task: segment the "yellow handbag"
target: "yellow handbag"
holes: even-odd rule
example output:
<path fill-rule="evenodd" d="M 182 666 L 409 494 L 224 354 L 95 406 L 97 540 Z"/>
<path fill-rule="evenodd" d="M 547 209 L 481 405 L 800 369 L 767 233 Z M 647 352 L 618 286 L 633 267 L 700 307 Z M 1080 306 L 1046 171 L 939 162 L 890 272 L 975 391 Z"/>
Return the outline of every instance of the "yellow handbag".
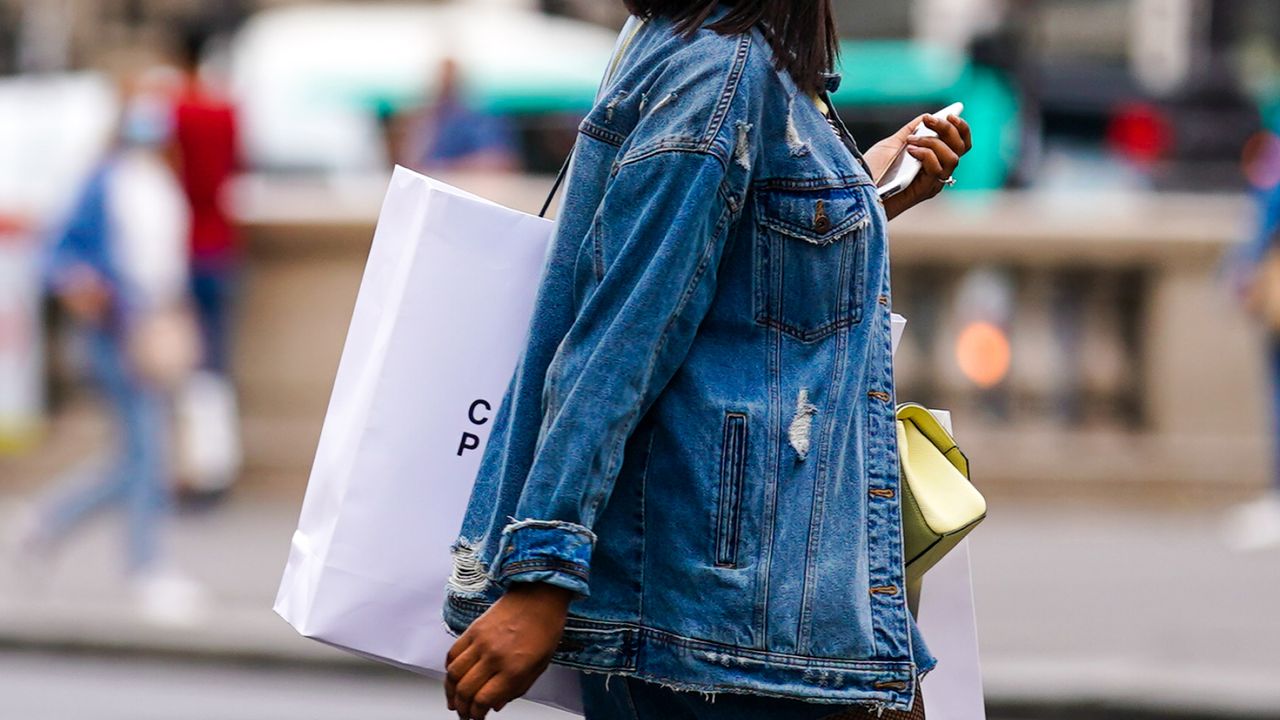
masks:
<path fill-rule="evenodd" d="M 903 524 L 908 595 L 913 611 L 918 601 L 921 582 L 925 573 L 953 549 L 986 517 L 987 509 L 985 498 L 970 481 L 968 461 L 950 434 L 926 407 L 906 402 L 897 409 L 897 432 L 900 462 Z"/>

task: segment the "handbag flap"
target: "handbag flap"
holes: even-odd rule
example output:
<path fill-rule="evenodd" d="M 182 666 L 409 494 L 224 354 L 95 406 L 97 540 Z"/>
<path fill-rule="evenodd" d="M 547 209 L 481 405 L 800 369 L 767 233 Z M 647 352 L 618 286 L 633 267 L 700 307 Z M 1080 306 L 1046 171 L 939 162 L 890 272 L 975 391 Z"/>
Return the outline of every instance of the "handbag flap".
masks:
<path fill-rule="evenodd" d="M 939 535 L 946 535 L 966 528 L 985 517 L 986 500 L 968 478 L 968 462 L 951 437 L 931 413 L 921 406 L 906 405 L 899 409 L 898 431 L 899 449 L 903 478 L 929 529 Z"/>

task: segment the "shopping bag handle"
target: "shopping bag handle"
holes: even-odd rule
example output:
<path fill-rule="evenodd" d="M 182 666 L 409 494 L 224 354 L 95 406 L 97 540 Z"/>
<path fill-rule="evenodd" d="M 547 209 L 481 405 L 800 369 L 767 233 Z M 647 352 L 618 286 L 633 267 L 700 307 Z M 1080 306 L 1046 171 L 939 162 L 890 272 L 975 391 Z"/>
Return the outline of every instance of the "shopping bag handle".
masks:
<path fill-rule="evenodd" d="M 632 16 L 625 25 L 620 35 L 596 98 L 598 102 L 605 90 L 612 81 L 624 54 L 645 23 L 643 19 Z M 561 167 L 538 216 L 544 219 L 568 173 L 576 147 L 576 143 L 569 153 Z"/>

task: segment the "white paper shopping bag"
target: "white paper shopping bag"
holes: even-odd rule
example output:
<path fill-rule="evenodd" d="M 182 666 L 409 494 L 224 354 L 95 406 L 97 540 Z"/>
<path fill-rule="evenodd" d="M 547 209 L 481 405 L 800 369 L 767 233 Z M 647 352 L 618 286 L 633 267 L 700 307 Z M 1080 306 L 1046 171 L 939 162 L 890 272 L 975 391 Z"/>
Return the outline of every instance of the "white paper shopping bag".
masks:
<path fill-rule="evenodd" d="M 396 168 L 384 202 L 327 413 L 298 526 L 275 606 L 276 611 L 304 636 L 421 673 L 443 677 L 445 656 L 452 642 L 442 623 L 443 592 L 453 565 L 449 550 L 459 529 L 491 424 L 524 345 L 552 227 L 549 221 L 497 205 L 402 168 Z M 529 698 L 569 710 L 580 707 L 577 674 L 554 667 L 530 693 Z"/>
<path fill-rule="evenodd" d="M 939 665 L 921 683 L 923 698 L 929 720 L 985 720 L 986 715 L 981 673 L 972 580 L 969 541 L 965 540 L 935 565 L 924 577 L 917 616 L 921 632 Z M 894 314 L 891 318 L 893 352 L 897 350 L 907 326 L 907 318 Z M 951 412 L 934 410 L 935 415 L 948 432 L 953 432 Z"/>
<path fill-rule="evenodd" d="M 928 720 L 985 720 L 986 715 L 981 673 L 972 580 L 969 543 L 967 538 L 928 571 L 923 580 L 917 618 L 923 635 L 931 652 L 938 660 L 938 665 L 924 680 L 921 685 Z M 948 432 L 953 432 L 951 414 L 944 411 L 933 411 Z"/>

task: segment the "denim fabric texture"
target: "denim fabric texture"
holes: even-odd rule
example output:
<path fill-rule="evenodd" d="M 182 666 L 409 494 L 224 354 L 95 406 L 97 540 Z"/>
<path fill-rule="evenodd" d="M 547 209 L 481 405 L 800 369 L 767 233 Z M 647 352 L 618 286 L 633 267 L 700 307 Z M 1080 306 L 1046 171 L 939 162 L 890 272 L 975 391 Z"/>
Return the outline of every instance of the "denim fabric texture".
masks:
<path fill-rule="evenodd" d="M 925 720 L 924 703 L 917 699 L 911 713 L 888 712 L 879 713 L 864 709 L 846 709 L 831 705 L 808 702 L 799 699 L 763 697 L 731 694 L 715 695 L 678 691 L 632 678 L 592 674 L 583 675 L 584 720 L 872 720 Z"/>
<path fill-rule="evenodd" d="M 863 163 L 786 73 L 776 70 L 769 46 L 759 32 L 727 37 L 704 28 L 686 39 L 661 18 L 643 25 L 581 129 L 525 352 L 499 411 L 455 552 L 444 614 L 448 628 L 459 634 L 514 582 L 547 582 L 576 592 L 557 664 L 641 679 L 682 690 L 750 694 L 883 709 L 910 708 L 920 676 L 934 665 L 907 608 L 891 362 L 889 262 L 884 211 Z"/>

